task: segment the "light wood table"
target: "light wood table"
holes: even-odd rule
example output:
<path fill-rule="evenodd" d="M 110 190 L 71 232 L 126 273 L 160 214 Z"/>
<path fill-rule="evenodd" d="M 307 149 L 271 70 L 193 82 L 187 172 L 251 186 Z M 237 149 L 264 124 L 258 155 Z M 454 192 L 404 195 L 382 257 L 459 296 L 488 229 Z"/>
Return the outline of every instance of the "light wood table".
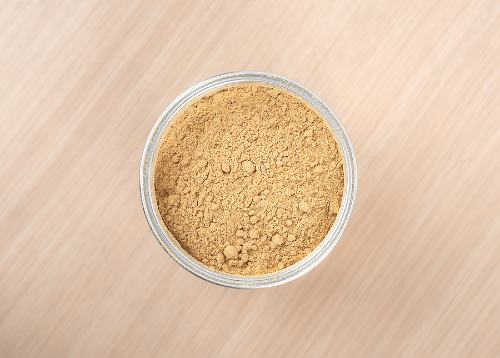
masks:
<path fill-rule="evenodd" d="M 500 3 L 496 1 L 297 1 L 6 1 L 1 4 L 0 19 L 0 357 L 308 357 L 492 357 L 500 355 Z M 355 212 L 340 244 L 320 266 L 297 281 L 276 288 L 253 291 L 232 290 L 208 284 L 184 271 L 161 249 L 148 228 L 139 200 L 138 179 L 140 156 L 148 134 L 163 108 L 181 92 L 195 83 L 216 74 L 243 69 L 271 72 L 296 80 L 325 100 L 342 119 L 356 149 L 360 182 Z"/>

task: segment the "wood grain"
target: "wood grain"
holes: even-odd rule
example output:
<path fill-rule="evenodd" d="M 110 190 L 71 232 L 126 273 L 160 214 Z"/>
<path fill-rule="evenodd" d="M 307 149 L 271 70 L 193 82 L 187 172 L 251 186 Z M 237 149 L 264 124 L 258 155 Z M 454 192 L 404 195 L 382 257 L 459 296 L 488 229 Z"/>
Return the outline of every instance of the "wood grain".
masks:
<path fill-rule="evenodd" d="M 496 357 L 500 351 L 500 10 L 499 1 L 272 1 L 4 1 L 0 13 L 0 318 L 0 357 L 216 357 L 306 356 L 369 357 Z M 354 145 L 359 166 L 359 193 L 354 215 L 340 245 L 317 269 L 296 281 L 277 288 L 254 291 L 239 291 L 217 287 L 199 280 L 177 266 L 156 243 L 144 219 L 138 193 L 138 166 L 147 135 L 164 107 L 184 89 L 214 74 L 245 69 L 272 72 L 298 81 L 324 99 L 342 119 Z"/>

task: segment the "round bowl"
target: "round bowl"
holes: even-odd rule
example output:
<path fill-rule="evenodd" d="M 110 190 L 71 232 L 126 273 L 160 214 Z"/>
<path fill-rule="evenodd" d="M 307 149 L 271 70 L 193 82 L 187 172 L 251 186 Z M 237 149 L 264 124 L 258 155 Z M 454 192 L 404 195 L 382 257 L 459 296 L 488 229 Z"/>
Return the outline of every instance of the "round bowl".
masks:
<path fill-rule="evenodd" d="M 337 116 L 314 94 L 297 83 L 276 75 L 257 72 L 244 71 L 224 74 L 212 77 L 193 86 L 176 98 L 163 112 L 154 126 L 147 140 L 143 154 L 140 169 L 140 191 L 144 212 L 150 227 L 158 241 L 171 257 L 185 269 L 197 276 L 211 283 L 234 288 L 259 288 L 275 286 L 296 279 L 316 266 L 329 254 L 339 241 L 352 213 L 357 189 L 357 178 L 355 158 L 352 145 L 346 133 Z M 279 271 L 263 275 L 245 276 L 230 274 L 214 270 L 206 266 L 188 254 L 184 250 L 165 226 L 158 212 L 154 190 L 154 172 L 155 162 L 163 134 L 167 130 L 170 123 L 183 108 L 194 99 L 213 91 L 230 85 L 242 83 L 254 83 L 274 86 L 290 92 L 303 100 L 316 110 L 324 119 L 332 129 L 343 158 L 344 174 L 344 188 L 341 206 L 333 225 L 321 243 L 308 255 L 296 263 Z"/>

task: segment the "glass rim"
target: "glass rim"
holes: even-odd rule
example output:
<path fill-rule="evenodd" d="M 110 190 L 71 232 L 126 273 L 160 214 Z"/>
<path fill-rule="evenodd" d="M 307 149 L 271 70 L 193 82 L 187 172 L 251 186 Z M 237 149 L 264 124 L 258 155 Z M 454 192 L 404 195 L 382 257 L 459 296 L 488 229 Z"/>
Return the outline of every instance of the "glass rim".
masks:
<path fill-rule="evenodd" d="M 250 71 L 241 71 L 217 75 L 200 82 L 189 88 L 170 103 L 162 113 L 149 134 L 143 153 L 140 168 L 140 192 L 143 209 L 149 225 L 159 243 L 176 262 L 189 272 L 209 282 L 227 287 L 238 288 L 259 288 L 276 286 L 293 280 L 303 275 L 319 264 L 333 249 L 337 245 L 350 218 L 353 210 L 357 189 L 357 175 L 356 162 L 352 144 L 346 132 L 339 119 L 329 107 L 313 93 L 297 83 L 277 75 L 267 73 Z M 153 188 L 154 174 L 154 168 L 158 147 L 165 131 L 172 120 L 181 109 L 193 100 L 209 92 L 237 83 L 254 83 L 274 86 L 290 92 L 303 100 L 320 114 L 330 127 L 341 150 L 344 169 L 344 189 L 341 206 L 335 220 L 327 234 L 311 253 L 296 263 L 281 270 L 263 275 L 246 276 L 231 274 L 214 270 L 206 266 L 184 251 L 175 238 L 168 232 L 158 212 Z"/>

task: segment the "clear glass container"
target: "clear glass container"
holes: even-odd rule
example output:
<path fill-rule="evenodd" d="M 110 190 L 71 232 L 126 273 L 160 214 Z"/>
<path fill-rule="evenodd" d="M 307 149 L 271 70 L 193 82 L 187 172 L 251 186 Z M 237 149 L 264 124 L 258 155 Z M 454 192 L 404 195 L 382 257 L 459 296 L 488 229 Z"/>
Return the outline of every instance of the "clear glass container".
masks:
<path fill-rule="evenodd" d="M 184 268 L 195 275 L 209 282 L 228 287 L 239 288 L 258 288 L 274 286 L 288 282 L 297 278 L 309 271 L 323 260 L 329 254 L 339 241 L 353 210 L 357 187 L 357 178 L 355 158 L 352 145 L 343 127 L 335 114 L 315 95 L 300 85 L 287 79 L 271 74 L 256 72 L 245 71 L 223 74 L 210 78 L 195 85 L 176 98 L 163 112 L 153 128 L 147 140 L 143 154 L 140 169 L 140 192 L 144 211 L 148 222 L 155 236 L 162 246 L 175 261 Z M 157 208 L 154 187 L 154 176 L 155 162 L 163 134 L 172 120 L 183 107 L 194 99 L 220 88 L 236 83 L 253 83 L 276 86 L 292 93 L 301 98 L 316 110 L 326 121 L 334 132 L 335 136 L 343 157 L 344 173 L 344 189 L 341 207 L 334 223 L 322 242 L 307 256 L 293 265 L 276 272 L 264 275 L 246 276 L 230 274 L 214 270 L 204 265 L 188 254 L 183 249 L 163 223 Z"/>

